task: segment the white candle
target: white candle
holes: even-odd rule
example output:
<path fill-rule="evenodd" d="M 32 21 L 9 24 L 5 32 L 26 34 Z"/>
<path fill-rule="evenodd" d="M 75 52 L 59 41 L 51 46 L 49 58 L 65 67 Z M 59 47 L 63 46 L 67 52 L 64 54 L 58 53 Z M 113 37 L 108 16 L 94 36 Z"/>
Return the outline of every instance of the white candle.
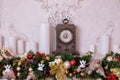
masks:
<path fill-rule="evenodd" d="M 2 37 L 0 35 L 0 49 L 2 49 L 2 44 L 3 46 L 2 42 L 3 44 L 2 39 Z"/>
<path fill-rule="evenodd" d="M 39 28 L 39 51 L 43 53 L 48 54 L 50 53 L 50 27 L 48 23 L 44 23 L 46 24 L 41 24 L 41 26 Z"/>
<path fill-rule="evenodd" d="M 17 51 L 18 55 L 23 55 L 24 53 L 24 41 L 22 40 L 18 40 L 17 43 Z"/>
<path fill-rule="evenodd" d="M 104 55 L 109 52 L 109 36 L 107 35 L 103 35 L 101 38 L 101 54 Z"/>
<path fill-rule="evenodd" d="M 114 45 L 113 48 L 113 52 L 118 52 L 119 48 L 119 45 Z"/>
<path fill-rule="evenodd" d="M 95 52 L 95 45 L 90 45 L 89 51 L 93 52 L 94 54 Z"/>
<path fill-rule="evenodd" d="M 8 37 L 8 49 L 14 54 L 16 54 L 16 38 L 14 37 Z"/>
<path fill-rule="evenodd" d="M 34 52 L 38 51 L 37 50 L 37 46 L 35 42 L 31 41 L 30 41 L 26 43 L 26 52 L 30 51 L 31 50 Z"/>
<path fill-rule="evenodd" d="M 26 52 L 30 51 L 31 49 L 30 42 L 26 42 L 25 51 Z"/>
<path fill-rule="evenodd" d="M 31 42 L 30 44 L 31 46 L 31 50 L 34 52 L 38 51 L 37 50 L 37 46 L 35 42 Z"/>

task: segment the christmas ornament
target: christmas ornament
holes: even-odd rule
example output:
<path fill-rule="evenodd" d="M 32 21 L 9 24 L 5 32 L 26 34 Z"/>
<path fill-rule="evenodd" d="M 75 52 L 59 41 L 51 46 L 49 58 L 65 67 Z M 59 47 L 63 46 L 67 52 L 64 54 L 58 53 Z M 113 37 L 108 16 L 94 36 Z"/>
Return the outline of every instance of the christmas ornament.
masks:
<path fill-rule="evenodd" d="M 85 68 L 86 61 L 82 60 L 80 60 L 80 68 Z"/>
<path fill-rule="evenodd" d="M 108 56 L 107 59 L 107 61 L 112 61 L 113 59 L 113 57 L 112 56 Z"/>
<path fill-rule="evenodd" d="M 36 68 L 40 71 L 43 71 L 43 67 L 46 65 L 38 63 L 38 68 Z"/>
<path fill-rule="evenodd" d="M 64 67 L 65 69 L 69 69 L 71 66 L 69 61 L 65 61 L 64 63 Z"/>
<path fill-rule="evenodd" d="M 74 71 L 72 73 L 73 75 L 77 75 L 75 74 L 78 72 Z"/>
<path fill-rule="evenodd" d="M 20 76 L 20 72 L 18 72 L 17 74 L 18 78 Z"/>
<path fill-rule="evenodd" d="M 80 73 L 80 74 L 83 78 L 85 75 L 84 73 Z"/>
<path fill-rule="evenodd" d="M 34 56 L 30 53 L 28 53 L 27 56 L 28 59 L 32 59 L 33 57 Z"/>
<path fill-rule="evenodd" d="M 31 66 L 28 70 L 30 71 L 28 72 L 32 72 L 33 70 L 33 68 Z"/>
<path fill-rule="evenodd" d="M 73 76 L 72 73 L 69 73 L 69 76 L 72 77 Z"/>
<path fill-rule="evenodd" d="M 20 60 L 18 63 L 18 66 L 21 66 L 22 64 L 22 62 Z"/>
<path fill-rule="evenodd" d="M 49 55 L 48 57 L 47 55 L 45 59 L 49 61 L 50 59 Z"/>
<path fill-rule="evenodd" d="M 22 70 L 21 69 L 18 65 L 17 70 L 18 71 Z"/>
<path fill-rule="evenodd" d="M 72 66 L 76 65 L 76 61 L 75 60 L 71 60 L 70 62 L 71 66 Z"/>
<path fill-rule="evenodd" d="M 41 60 L 40 63 L 43 64 L 44 62 L 44 60 Z"/>
<path fill-rule="evenodd" d="M 81 70 L 81 68 L 79 67 L 75 70 L 79 73 Z"/>

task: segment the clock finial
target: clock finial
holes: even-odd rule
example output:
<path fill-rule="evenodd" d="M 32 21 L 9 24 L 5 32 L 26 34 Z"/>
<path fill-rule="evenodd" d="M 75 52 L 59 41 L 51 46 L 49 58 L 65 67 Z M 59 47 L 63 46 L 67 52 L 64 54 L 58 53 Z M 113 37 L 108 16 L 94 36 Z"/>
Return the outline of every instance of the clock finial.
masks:
<path fill-rule="evenodd" d="M 63 24 L 68 24 L 69 22 L 69 21 L 66 17 L 63 21 Z"/>

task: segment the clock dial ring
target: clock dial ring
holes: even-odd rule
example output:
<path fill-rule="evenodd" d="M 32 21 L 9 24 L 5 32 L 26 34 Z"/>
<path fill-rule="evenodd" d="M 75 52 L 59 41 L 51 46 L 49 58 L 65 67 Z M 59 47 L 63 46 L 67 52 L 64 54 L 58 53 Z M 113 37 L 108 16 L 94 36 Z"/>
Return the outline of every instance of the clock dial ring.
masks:
<path fill-rule="evenodd" d="M 73 39 L 73 33 L 69 30 L 65 29 L 67 30 L 62 30 L 59 35 L 59 38 L 61 42 L 66 43 L 70 43 Z"/>

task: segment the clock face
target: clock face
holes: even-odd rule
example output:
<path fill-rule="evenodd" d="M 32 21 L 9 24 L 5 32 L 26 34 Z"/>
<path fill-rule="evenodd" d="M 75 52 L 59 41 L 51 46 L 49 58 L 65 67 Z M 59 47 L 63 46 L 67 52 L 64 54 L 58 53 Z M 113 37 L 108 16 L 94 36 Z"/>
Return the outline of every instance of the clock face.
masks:
<path fill-rule="evenodd" d="M 59 36 L 60 40 L 64 43 L 68 43 L 72 41 L 73 37 L 73 35 L 71 31 L 67 30 L 62 30 L 64 31 L 61 31 Z"/>

